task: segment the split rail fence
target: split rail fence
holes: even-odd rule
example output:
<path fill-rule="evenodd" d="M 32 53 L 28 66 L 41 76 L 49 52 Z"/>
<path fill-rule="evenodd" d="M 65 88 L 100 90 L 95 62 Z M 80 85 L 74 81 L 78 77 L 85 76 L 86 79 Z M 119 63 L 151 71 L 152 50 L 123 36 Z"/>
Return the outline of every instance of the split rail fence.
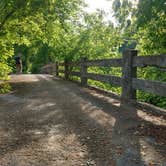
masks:
<path fill-rule="evenodd" d="M 93 60 L 89 60 L 86 58 L 81 58 L 81 60 L 80 61 L 72 62 L 65 60 L 65 62 L 61 63 L 56 62 L 55 71 L 56 69 L 56 75 L 59 76 L 59 73 L 63 73 L 66 80 L 68 80 L 70 76 L 75 76 L 80 77 L 82 86 L 83 85 L 87 85 L 88 79 L 99 81 L 105 83 L 109 83 L 112 85 L 114 85 L 122 87 L 122 91 L 121 98 L 125 100 L 135 100 L 136 98 L 136 92 L 137 90 L 141 90 L 147 92 L 161 96 L 166 97 L 166 82 L 154 81 L 139 79 L 137 77 L 137 69 L 138 67 L 142 67 L 153 66 L 165 69 L 166 67 L 166 55 L 162 55 L 142 56 L 137 56 L 137 53 L 138 54 L 136 50 L 127 50 L 123 52 L 122 58 L 114 59 Z M 112 76 L 114 75 L 108 75 L 89 73 L 87 72 L 88 67 L 121 67 L 122 69 L 122 77 Z M 78 67 L 76 66 L 80 67 L 80 71 L 78 72 L 69 70 L 73 67 Z M 64 66 L 64 70 L 60 70 L 59 66 Z"/>

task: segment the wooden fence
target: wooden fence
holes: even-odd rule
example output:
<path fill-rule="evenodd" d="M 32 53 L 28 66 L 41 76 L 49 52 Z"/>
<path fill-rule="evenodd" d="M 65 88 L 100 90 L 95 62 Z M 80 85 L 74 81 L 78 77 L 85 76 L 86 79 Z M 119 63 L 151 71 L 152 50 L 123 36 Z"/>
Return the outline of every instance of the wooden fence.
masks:
<path fill-rule="evenodd" d="M 64 73 L 64 76 L 66 80 L 68 80 L 70 76 L 77 76 L 81 78 L 81 84 L 83 85 L 87 85 L 87 80 L 89 79 L 112 84 L 110 85 L 114 85 L 122 87 L 122 91 L 121 98 L 125 100 L 131 100 L 136 99 L 136 90 L 140 90 L 161 96 L 166 97 L 166 82 L 152 81 L 140 79 L 137 78 L 137 67 L 156 66 L 156 67 L 165 68 L 166 66 L 166 55 L 162 55 L 142 56 L 137 56 L 137 51 L 135 50 L 126 50 L 123 54 L 122 58 L 116 59 L 94 60 L 88 60 L 87 58 L 83 58 L 79 61 L 75 62 L 70 62 L 66 61 L 62 63 L 56 63 L 56 74 L 58 77 L 59 73 Z M 87 72 L 88 67 L 121 67 L 122 69 L 122 77 L 119 77 L 111 75 L 106 75 L 90 73 Z M 81 71 L 77 72 L 68 70 L 72 67 L 76 67 L 79 66 Z M 64 70 L 59 70 L 59 66 L 64 66 Z"/>

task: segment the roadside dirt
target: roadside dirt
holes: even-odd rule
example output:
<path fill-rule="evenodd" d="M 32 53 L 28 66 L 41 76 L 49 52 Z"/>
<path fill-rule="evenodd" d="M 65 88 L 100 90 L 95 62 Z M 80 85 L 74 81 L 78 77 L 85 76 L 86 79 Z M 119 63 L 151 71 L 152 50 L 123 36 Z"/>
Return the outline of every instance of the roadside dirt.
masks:
<path fill-rule="evenodd" d="M 13 88 L 13 92 L 9 94 L 0 95 L 0 166 L 166 166 L 166 120 L 162 117 L 157 117 L 131 107 L 121 104 L 120 101 L 116 100 L 96 91 L 81 87 L 76 84 L 58 79 L 48 75 L 13 75 L 11 81 Z"/>

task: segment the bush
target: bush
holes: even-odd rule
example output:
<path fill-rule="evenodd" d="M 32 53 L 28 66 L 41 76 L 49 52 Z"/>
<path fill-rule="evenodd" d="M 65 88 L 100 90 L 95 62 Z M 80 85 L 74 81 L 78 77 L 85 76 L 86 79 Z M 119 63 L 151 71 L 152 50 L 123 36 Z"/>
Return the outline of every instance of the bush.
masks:
<path fill-rule="evenodd" d="M 11 87 L 10 84 L 6 83 L 2 83 L 1 85 L 0 83 L 0 94 L 2 94 L 7 93 L 11 91 Z"/>

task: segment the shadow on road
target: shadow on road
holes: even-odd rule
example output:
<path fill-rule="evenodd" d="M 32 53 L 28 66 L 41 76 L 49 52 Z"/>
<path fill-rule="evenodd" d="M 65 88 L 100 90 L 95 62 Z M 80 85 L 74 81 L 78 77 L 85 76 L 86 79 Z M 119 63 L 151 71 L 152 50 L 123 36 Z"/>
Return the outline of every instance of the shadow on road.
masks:
<path fill-rule="evenodd" d="M 78 140 L 80 144 L 72 142 L 67 144 L 63 140 L 60 145 L 64 152 L 66 149 L 68 155 L 79 149 L 83 155 L 85 165 L 110 166 L 143 166 L 151 164 L 155 164 L 164 163 L 164 149 L 161 145 L 164 143 L 165 131 L 165 126 L 156 124 L 149 120 L 145 120 L 144 116 L 138 114 L 138 110 L 122 104 L 118 101 L 95 91 L 80 87 L 74 84 L 60 80 L 53 81 L 44 79 L 43 77 L 38 76 L 39 82 L 21 83 L 12 84 L 15 90 L 13 94 L 6 96 L 0 96 L 0 130 L 1 134 L 0 139 L 0 158 L 9 153 L 13 153 L 24 148 L 30 148 L 32 145 L 32 153 L 36 155 L 36 162 L 39 162 L 39 157 L 42 164 L 49 165 L 49 161 L 43 158 L 45 155 L 34 148 L 39 148 L 41 140 L 48 140 L 59 135 L 64 139 L 71 136 L 71 133 L 76 135 L 76 140 Z M 54 144 L 51 144 L 55 154 L 52 154 L 54 159 L 60 155 L 59 150 L 56 146 L 56 138 Z M 163 136 L 161 133 L 156 136 L 155 132 L 159 130 L 164 131 Z M 70 152 L 69 146 L 75 146 L 74 150 Z M 50 158 L 50 152 L 46 157 Z M 3 133 L 7 135 L 2 136 Z M 68 160 L 73 160 L 69 158 Z"/>

